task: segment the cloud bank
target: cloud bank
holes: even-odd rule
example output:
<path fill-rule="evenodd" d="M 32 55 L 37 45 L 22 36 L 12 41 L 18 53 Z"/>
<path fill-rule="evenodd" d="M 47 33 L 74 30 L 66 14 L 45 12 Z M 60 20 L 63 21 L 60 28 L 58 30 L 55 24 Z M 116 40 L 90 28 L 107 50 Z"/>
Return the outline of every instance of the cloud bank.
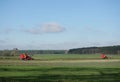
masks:
<path fill-rule="evenodd" d="M 65 28 L 60 25 L 57 23 L 47 23 L 43 24 L 39 27 L 31 28 L 24 31 L 32 34 L 37 34 L 50 33 L 56 33 L 65 31 Z"/>
<path fill-rule="evenodd" d="M 11 28 L 5 28 L 0 30 L 0 34 L 8 34 L 12 32 L 13 31 L 15 30 Z"/>
<path fill-rule="evenodd" d="M 5 40 L 1 40 L 0 38 L 0 44 L 6 43 L 6 41 Z"/>

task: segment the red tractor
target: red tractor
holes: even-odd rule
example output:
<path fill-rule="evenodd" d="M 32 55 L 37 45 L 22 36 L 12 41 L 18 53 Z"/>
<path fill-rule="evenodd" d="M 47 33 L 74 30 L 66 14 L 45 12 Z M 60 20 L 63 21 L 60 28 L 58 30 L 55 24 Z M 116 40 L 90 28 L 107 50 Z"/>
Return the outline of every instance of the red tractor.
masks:
<path fill-rule="evenodd" d="M 28 55 L 26 53 L 24 54 L 20 54 L 20 59 L 23 60 L 33 60 L 33 58 L 32 58 Z"/>
<path fill-rule="evenodd" d="M 105 54 L 101 54 L 101 58 L 104 59 L 108 59 L 108 58 Z"/>

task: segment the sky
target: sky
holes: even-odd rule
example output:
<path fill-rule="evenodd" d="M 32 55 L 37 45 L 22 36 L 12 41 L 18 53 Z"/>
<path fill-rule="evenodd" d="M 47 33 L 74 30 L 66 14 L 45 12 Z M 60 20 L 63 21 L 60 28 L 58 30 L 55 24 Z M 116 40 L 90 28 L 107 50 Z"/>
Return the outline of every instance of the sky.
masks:
<path fill-rule="evenodd" d="M 96 47 L 103 46 L 107 46 L 120 45 L 120 0 L 0 0 L 0 50 L 17 48 L 20 50 L 29 50 L 27 49 L 34 50 L 62 50 L 66 50 L 74 48 L 91 47 L 98 46 Z"/>

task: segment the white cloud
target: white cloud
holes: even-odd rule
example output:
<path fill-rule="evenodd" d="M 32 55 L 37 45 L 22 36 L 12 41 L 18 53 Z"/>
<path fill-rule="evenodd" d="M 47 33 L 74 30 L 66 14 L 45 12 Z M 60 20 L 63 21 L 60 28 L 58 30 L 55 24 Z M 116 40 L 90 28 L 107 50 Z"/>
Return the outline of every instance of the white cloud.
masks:
<path fill-rule="evenodd" d="M 4 40 L 0 40 L 0 44 L 6 43 L 6 41 Z"/>
<path fill-rule="evenodd" d="M 32 28 L 25 30 L 27 32 L 32 34 L 36 34 L 49 33 L 53 33 L 62 32 L 66 29 L 57 23 L 46 23 L 40 26 L 41 27 Z"/>
<path fill-rule="evenodd" d="M 51 32 L 49 33 L 54 32 L 61 32 L 65 30 L 65 28 L 64 28 L 60 25 L 56 23 L 45 23 L 47 24 L 43 24 L 42 28 L 41 28 L 43 32 Z"/>
<path fill-rule="evenodd" d="M 58 43 L 39 43 L 35 44 L 37 43 L 34 44 L 30 43 L 24 46 L 26 47 L 23 48 L 30 49 L 35 49 L 39 50 L 37 49 L 42 50 L 68 50 L 74 48 L 80 48 L 81 46 L 82 45 L 78 42 L 62 42 Z"/>
<path fill-rule="evenodd" d="M 11 28 L 3 28 L 5 29 L 1 29 L 0 32 L 2 34 L 7 34 L 15 30 Z"/>
<path fill-rule="evenodd" d="M 87 32 L 91 32 L 98 33 L 104 33 L 104 31 L 102 29 L 93 27 L 87 26 L 86 25 L 85 30 L 87 30 Z"/>
<path fill-rule="evenodd" d="M 10 44 L 7 42 L 0 44 L 1 48 L 0 46 L 0 50 L 9 49 L 17 48 L 21 50 L 25 50 L 23 49 L 28 50 L 26 49 L 30 50 L 28 49 L 33 50 L 67 50 L 75 48 L 90 47 L 96 47 L 94 46 L 98 47 L 103 46 L 108 46 L 119 45 L 120 44 L 119 40 L 118 42 L 114 41 L 116 42 L 111 41 L 109 42 L 103 42 L 105 43 L 101 42 L 103 43 L 97 42 L 67 42 L 53 43 L 34 43 L 34 44 L 30 42 L 31 43 L 25 44 L 16 44 L 12 43 Z M 2 42 L 4 42 L 3 40 Z"/>
<path fill-rule="evenodd" d="M 24 31 L 32 34 L 41 34 L 42 32 L 40 28 L 31 28 Z"/>

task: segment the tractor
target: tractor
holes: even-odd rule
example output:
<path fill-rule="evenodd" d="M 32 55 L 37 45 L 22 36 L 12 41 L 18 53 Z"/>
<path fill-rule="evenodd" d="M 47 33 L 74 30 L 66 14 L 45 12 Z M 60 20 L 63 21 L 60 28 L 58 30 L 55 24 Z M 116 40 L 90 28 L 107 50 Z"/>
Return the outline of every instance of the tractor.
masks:
<path fill-rule="evenodd" d="M 20 59 L 23 60 L 32 60 L 34 59 L 27 54 L 25 53 L 22 54 L 20 54 Z"/>

